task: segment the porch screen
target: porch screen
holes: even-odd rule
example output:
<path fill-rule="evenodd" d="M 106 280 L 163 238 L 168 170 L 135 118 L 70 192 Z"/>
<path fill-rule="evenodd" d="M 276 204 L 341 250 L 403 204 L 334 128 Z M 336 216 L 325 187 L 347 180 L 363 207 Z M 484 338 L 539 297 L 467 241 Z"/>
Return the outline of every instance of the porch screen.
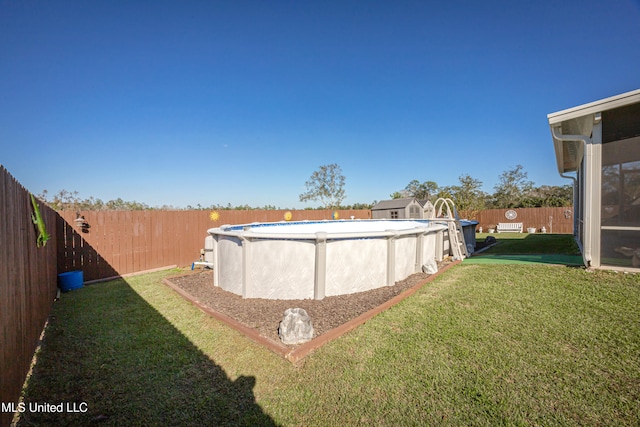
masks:
<path fill-rule="evenodd" d="M 602 176 L 601 247 L 601 265 L 634 267 L 640 268 L 640 135 L 640 105 L 603 112 Z"/>

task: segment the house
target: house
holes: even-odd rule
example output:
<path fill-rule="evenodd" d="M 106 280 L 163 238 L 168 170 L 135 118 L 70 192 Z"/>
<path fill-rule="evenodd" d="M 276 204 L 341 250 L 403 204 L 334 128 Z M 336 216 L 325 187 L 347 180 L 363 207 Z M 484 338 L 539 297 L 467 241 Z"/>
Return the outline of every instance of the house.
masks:
<path fill-rule="evenodd" d="M 555 151 L 558 172 L 561 176 L 572 180 L 574 187 L 574 235 L 580 247 L 585 265 L 591 267 L 640 272 L 640 89 L 550 114 L 548 119 Z"/>
<path fill-rule="evenodd" d="M 421 201 L 415 198 L 402 198 L 398 199 L 386 200 L 378 203 L 371 208 L 372 215 L 372 219 L 422 219 L 430 217 L 429 209 L 433 210 L 433 205 L 427 200 Z"/>

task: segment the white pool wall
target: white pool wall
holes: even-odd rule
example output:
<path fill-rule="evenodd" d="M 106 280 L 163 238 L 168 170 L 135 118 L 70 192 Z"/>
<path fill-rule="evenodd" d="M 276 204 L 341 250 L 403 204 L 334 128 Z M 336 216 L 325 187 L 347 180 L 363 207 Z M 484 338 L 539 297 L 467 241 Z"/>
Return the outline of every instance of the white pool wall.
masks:
<path fill-rule="evenodd" d="M 436 258 L 436 243 L 442 240 L 442 232 L 447 227 L 425 221 L 392 221 L 359 220 L 354 221 L 341 221 L 251 224 L 238 226 L 226 226 L 208 230 L 209 234 L 214 237 L 214 285 L 247 298 L 284 299 L 321 299 L 327 296 L 342 295 L 365 291 L 392 284 L 422 270 L 422 265 Z"/>

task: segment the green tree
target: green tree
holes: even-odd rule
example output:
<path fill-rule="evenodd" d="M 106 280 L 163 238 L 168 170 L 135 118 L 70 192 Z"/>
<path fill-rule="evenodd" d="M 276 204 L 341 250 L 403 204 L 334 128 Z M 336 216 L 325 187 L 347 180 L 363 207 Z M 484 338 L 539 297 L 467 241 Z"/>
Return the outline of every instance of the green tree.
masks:
<path fill-rule="evenodd" d="M 528 180 L 528 175 L 523 169 L 523 165 L 518 165 L 513 169 L 505 171 L 500 175 L 499 182 L 494 187 L 495 191 L 493 195 L 492 205 L 496 208 L 512 208 L 521 207 L 524 198 L 533 188 L 533 182 Z"/>
<path fill-rule="evenodd" d="M 334 209 L 339 207 L 346 196 L 344 188 L 345 182 L 345 178 L 339 165 L 334 163 L 334 164 L 320 166 L 318 170 L 313 173 L 310 178 L 305 184 L 307 191 L 299 195 L 299 200 L 303 202 L 312 201 L 319 201 L 325 209 Z"/>
<path fill-rule="evenodd" d="M 412 180 L 405 188 L 402 193 L 405 194 L 405 197 L 413 197 L 420 200 L 425 200 L 429 199 L 432 195 L 436 193 L 438 189 L 437 183 L 433 181 L 426 181 L 421 183 L 417 180 Z"/>
<path fill-rule="evenodd" d="M 453 200 L 453 194 L 455 190 L 454 186 L 445 186 L 443 187 L 439 187 L 437 192 L 436 193 L 432 198 L 434 203 L 437 199 L 442 198 L 449 198 Z"/>
<path fill-rule="evenodd" d="M 369 203 L 356 203 L 352 205 L 347 208 L 357 210 L 371 209 L 373 206 L 373 204 Z"/>
<path fill-rule="evenodd" d="M 474 216 L 478 212 L 485 209 L 485 202 L 486 194 L 481 189 L 482 185 L 482 181 L 472 178 L 469 174 L 459 176 L 459 185 L 450 187 L 450 193 L 458 211 L 466 211 Z"/>
<path fill-rule="evenodd" d="M 524 196 L 521 205 L 523 207 L 561 207 L 573 205 L 573 186 L 569 184 L 562 186 L 555 186 L 543 185 L 533 189 Z"/>

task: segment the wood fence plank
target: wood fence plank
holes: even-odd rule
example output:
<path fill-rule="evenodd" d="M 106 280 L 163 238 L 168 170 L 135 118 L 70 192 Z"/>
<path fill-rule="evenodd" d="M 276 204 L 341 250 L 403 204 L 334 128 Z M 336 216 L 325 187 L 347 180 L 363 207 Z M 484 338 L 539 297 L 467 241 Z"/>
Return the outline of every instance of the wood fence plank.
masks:
<path fill-rule="evenodd" d="M 119 274 L 126 274 L 134 272 L 133 265 L 133 256 L 132 213 L 131 211 L 123 211 L 119 217 L 122 243 L 125 243 L 122 247 L 122 253 L 124 254 L 125 264 L 123 269 Z"/>
<path fill-rule="evenodd" d="M 141 252 L 144 250 L 141 246 L 141 233 L 143 233 L 142 226 L 139 220 L 140 211 L 135 211 L 131 213 L 132 254 L 132 271 L 144 271 L 144 262 L 141 258 Z"/>
<path fill-rule="evenodd" d="M 50 312 L 55 292 L 57 272 L 57 238 L 56 213 L 40 202 L 40 211 L 51 238 L 44 247 L 36 247 L 37 233 L 31 220 L 32 208 L 30 193 L 15 180 L 4 167 L 0 166 L 0 257 L 0 402 L 6 403 L 17 402 L 41 332 L 45 321 Z M 10 425 L 13 413 L 1 411 L 0 416 L 0 425 Z"/>

